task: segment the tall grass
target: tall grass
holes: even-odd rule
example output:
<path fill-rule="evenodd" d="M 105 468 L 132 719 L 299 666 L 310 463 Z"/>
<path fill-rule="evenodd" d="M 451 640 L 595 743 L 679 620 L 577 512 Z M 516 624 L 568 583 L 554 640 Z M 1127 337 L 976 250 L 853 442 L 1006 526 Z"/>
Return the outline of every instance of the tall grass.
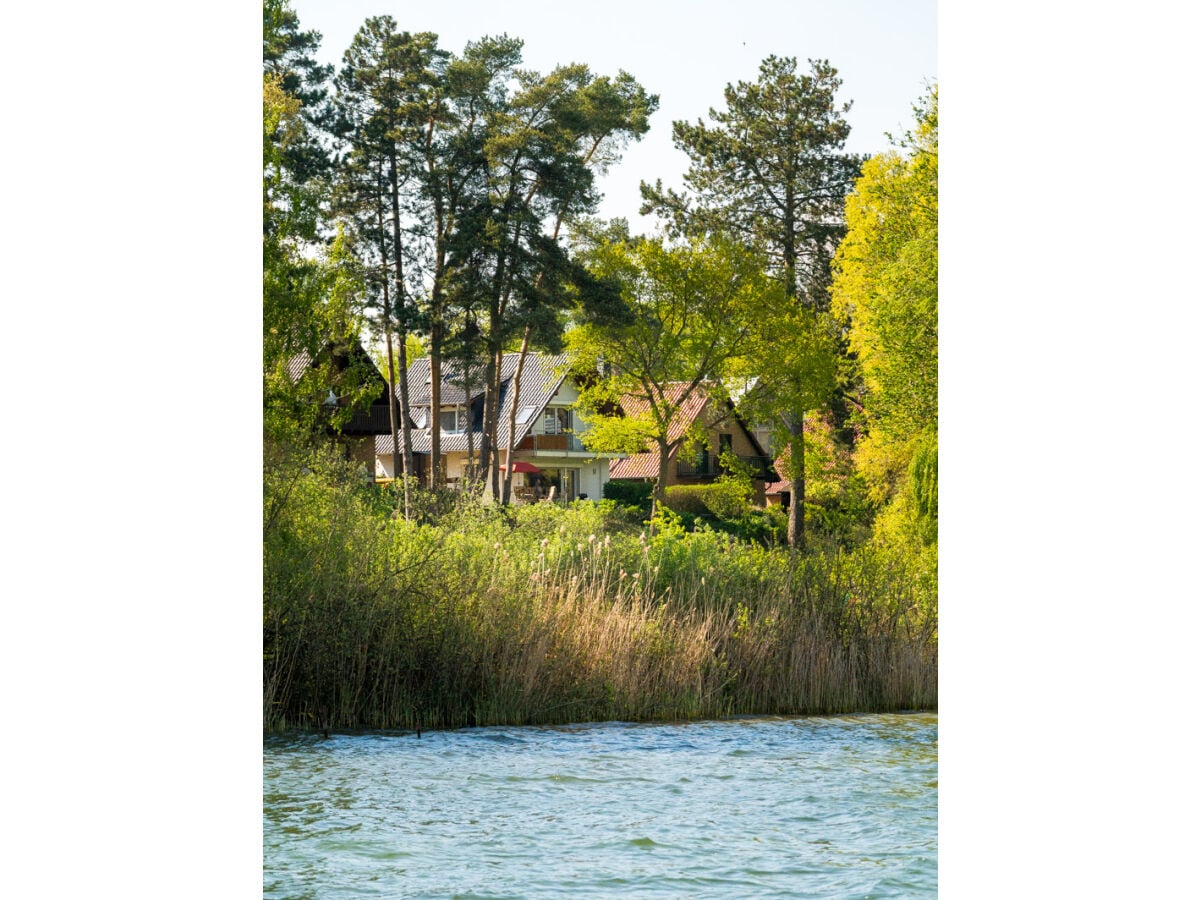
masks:
<path fill-rule="evenodd" d="M 423 523 L 397 519 L 370 489 L 326 469 L 267 483 L 269 519 L 264 528 L 264 727 L 271 728 L 449 728 L 470 725 L 558 723 L 601 720 L 673 720 L 749 713 L 791 714 L 931 708 L 937 704 L 936 575 L 902 554 L 878 548 L 797 555 L 663 522 L 649 535 L 610 504 L 582 503 L 568 509 L 545 504 L 506 510 L 465 501 Z"/>

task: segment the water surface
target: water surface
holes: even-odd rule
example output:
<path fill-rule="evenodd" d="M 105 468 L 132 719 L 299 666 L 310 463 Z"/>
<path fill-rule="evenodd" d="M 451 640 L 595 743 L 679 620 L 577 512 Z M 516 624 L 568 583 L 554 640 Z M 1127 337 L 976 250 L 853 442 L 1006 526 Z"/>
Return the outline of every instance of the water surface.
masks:
<path fill-rule="evenodd" d="M 903 714 L 798 718 L 756 718 L 664 725 L 614 723 L 542 728 L 486 728 L 424 734 L 392 733 L 271 737 L 264 741 L 264 896 L 296 898 L 405 897 L 728 897 L 895 898 L 934 897 L 937 891 L 937 714 Z"/>

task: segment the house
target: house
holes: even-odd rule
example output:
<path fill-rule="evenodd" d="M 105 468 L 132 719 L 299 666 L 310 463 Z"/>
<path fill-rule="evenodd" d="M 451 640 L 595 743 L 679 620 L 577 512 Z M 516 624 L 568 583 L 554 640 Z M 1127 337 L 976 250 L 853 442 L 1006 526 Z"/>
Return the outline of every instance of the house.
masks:
<path fill-rule="evenodd" d="M 669 441 L 674 441 L 699 423 L 705 436 L 704 442 L 692 452 L 685 453 L 686 442 L 679 444 L 669 458 L 666 486 L 711 482 L 724 471 L 719 458 L 727 450 L 749 466 L 756 482 L 774 481 L 770 458 L 751 429 L 739 415 L 731 401 L 715 402 L 701 387 L 683 399 L 688 384 L 681 382 L 669 385 L 664 398 L 677 406 L 678 411 L 671 421 L 668 436 Z M 610 479 L 653 481 L 658 475 L 659 457 L 657 447 L 653 449 L 611 462 L 609 472 Z M 621 405 L 627 414 L 634 415 L 645 410 L 647 403 L 627 397 Z"/>
<path fill-rule="evenodd" d="M 360 461 L 370 470 L 374 461 L 374 445 L 376 436 L 390 433 L 387 384 L 370 356 L 358 341 L 340 344 L 326 343 L 315 356 L 303 351 L 289 359 L 286 366 L 287 378 L 296 385 L 308 371 L 331 365 L 332 383 L 328 394 L 321 402 L 320 418 L 327 422 L 326 431 L 343 448 L 348 459 Z M 336 416 L 338 427 L 334 427 L 335 413 L 340 410 L 348 415 Z"/>
<path fill-rule="evenodd" d="M 518 392 L 513 390 L 519 353 L 507 353 L 502 359 L 497 443 L 503 465 L 508 457 L 514 466 L 513 499 L 521 501 L 551 498 L 558 500 L 600 499 L 609 475 L 609 463 L 617 454 L 598 454 L 585 449 L 579 437 L 587 431 L 588 423 L 575 407 L 579 396 L 576 382 L 567 372 L 567 356 L 527 353 Z M 482 439 L 483 397 L 483 367 L 473 371 L 469 392 L 465 375 L 460 366 L 444 364 L 440 394 L 441 448 L 447 484 L 459 486 L 468 475 L 468 428 L 473 452 L 478 455 Z M 429 357 L 416 359 L 408 369 L 414 463 L 418 475 L 426 471 L 430 453 L 431 381 Z M 376 478 L 393 478 L 393 445 L 390 433 L 375 438 Z M 509 420 L 515 395 L 517 406 L 515 434 L 509 435 Z"/>

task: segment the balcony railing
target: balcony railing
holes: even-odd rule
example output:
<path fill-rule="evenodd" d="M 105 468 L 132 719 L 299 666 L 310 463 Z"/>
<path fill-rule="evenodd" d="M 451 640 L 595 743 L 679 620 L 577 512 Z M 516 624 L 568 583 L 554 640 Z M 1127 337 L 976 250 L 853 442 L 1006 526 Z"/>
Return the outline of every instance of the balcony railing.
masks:
<path fill-rule="evenodd" d="M 555 435 L 537 434 L 532 434 L 527 436 L 518 444 L 517 450 L 548 453 L 559 452 L 584 452 L 586 448 L 575 434 L 559 434 Z"/>
<path fill-rule="evenodd" d="M 336 411 L 342 434 L 381 434 L 390 432 L 390 416 L 387 404 L 374 404 L 366 410 L 354 410 L 348 418 L 345 417 L 346 409 L 340 408 Z M 327 419 L 332 418 L 333 410 L 324 407 L 323 411 Z"/>
<path fill-rule="evenodd" d="M 712 454 L 703 456 L 677 460 L 676 468 L 677 475 L 681 478 L 712 478 L 730 471 L 724 467 L 718 457 Z M 763 456 L 737 456 L 738 460 L 749 467 L 753 479 L 772 481 L 777 478 L 772 466 L 772 458 Z"/>

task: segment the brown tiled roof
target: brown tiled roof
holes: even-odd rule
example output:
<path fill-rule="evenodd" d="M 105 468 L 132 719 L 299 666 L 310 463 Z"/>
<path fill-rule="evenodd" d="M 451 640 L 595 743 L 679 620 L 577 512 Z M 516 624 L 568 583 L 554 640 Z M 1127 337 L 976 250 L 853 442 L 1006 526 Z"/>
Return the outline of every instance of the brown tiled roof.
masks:
<path fill-rule="evenodd" d="M 672 417 L 668 427 L 668 441 L 674 441 L 690 428 L 706 407 L 709 399 L 702 387 L 697 387 L 680 403 L 689 383 L 679 382 L 669 384 L 662 397 L 670 404 L 679 408 L 679 413 Z M 609 469 L 610 479 L 653 479 L 658 477 L 658 451 L 654 449 L 611 462 Z M 649 406 L 647 401 L 626 396 L 622 399 L 620 405 L 627 415 L 632 416 L 645 412 Z M 671 454 L 672 459 L 678 451 L 678 447 Z"/>

